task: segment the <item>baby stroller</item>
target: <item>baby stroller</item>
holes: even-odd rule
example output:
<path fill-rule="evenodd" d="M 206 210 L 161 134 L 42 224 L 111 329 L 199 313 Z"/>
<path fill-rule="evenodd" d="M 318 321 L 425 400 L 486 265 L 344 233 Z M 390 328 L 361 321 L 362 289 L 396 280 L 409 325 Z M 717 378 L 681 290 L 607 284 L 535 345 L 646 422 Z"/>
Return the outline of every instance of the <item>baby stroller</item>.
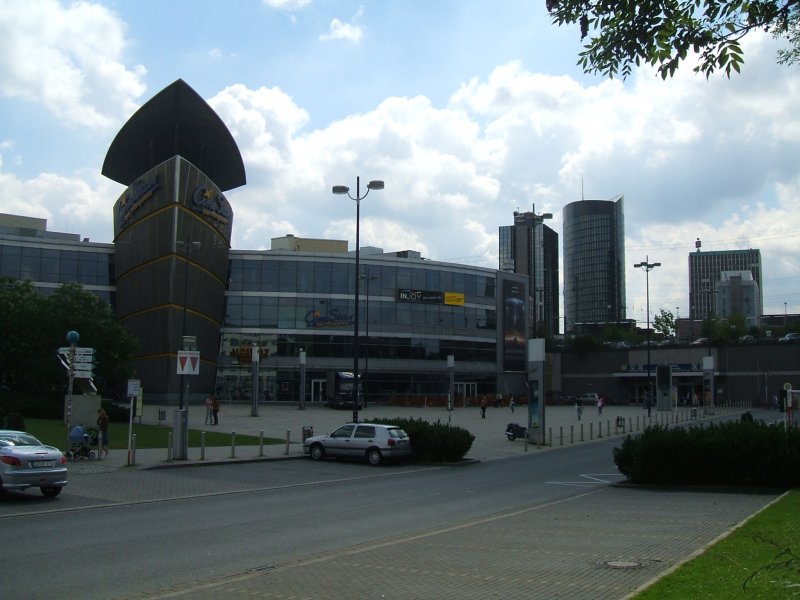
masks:
<path fill-rule="evenodd" d="M 70 447 L 66 454 L 68 459 L 73 461 L 84 460 L 95 460 L 98 454 L 90 448 L 93 445 L 97 445 L 98 441 L 98 429 L 87 429 L 80 425 L 73 427 L 69 434 L 69 439 Z"/>

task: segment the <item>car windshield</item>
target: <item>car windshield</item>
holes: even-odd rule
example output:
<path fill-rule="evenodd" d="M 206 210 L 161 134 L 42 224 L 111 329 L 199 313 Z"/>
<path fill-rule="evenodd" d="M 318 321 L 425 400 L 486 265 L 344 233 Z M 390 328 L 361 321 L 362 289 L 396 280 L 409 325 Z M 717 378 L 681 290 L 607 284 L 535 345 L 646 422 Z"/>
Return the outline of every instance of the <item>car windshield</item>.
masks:
<path fill-rule="evenodd" d="M 38 446 L 42 445 L 41 442 L 34 437 L 28 434 L 19 432 L 12 433 L 0 433 L 0 445 L 5 446 Z"/>

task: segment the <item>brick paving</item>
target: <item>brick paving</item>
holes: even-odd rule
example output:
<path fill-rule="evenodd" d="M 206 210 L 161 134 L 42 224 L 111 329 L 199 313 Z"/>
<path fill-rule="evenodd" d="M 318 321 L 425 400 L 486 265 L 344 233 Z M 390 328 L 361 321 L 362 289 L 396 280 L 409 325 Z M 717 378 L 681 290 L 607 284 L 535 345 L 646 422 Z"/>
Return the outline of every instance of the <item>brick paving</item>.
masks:
<path fill-rule="evenodd" d="M 774 500 L 777 494 L 642 489 L 611 485 L 600 477 L 582 484 L 586 491 L 567 499 L 408 536 L 359 545 L 289 563 L 203 581 L 132 598 L 250 599 L 302 600 L 340 596 L 349 598 L 465 600 L 494 598 L 545 599 L 622 599 L 698 552 Z M 221 430 L 256 435 L 263 430 L 268 437 L 289 430 L 295 436 L 287 454 L 285 445 L 266 446 L 262 457 L 257 447 L 238 448 L 236 461 L 285 459 L 302 456 L 299 441 L 302 425 L 313 425 L 316 433 L 330 430 L 351 418 L 351 413 L 315 407 L 305 411 L 283 407 L 261 407 L 261 417 L 249 417 L 249 407 L 228 406 L 221 414 Z M 523 441 L 508 442 L 503 435 L 507 421 L 525 422 L 526 414 L 518 409 L 512 420 L 509 409 L 488 409 L 486 420 L 479 418 L 477 410 L 463 409 L 450 415 L 438 409 L 406 409 L 403 413 L 447 421 L 466 427 L 477 436 L 468 458 L 489 461 L 526 452 Z M 166 461 L 166 450 L 139 451 L 128 485 L 119 493 L 136 502 L 137 476 L 159 476 L 152 471 L 143 474 L 140 469 L 232 462 L 229 448 L 207 449 L 205 461 L 199 461 L 199 449 L 190 449 L 189 461 Z M 602 416 L 585 414 L 581 423 L 598 422 L 593 431 L 596 440 L 601 421 L 603 437 L 613 432 L 617 415 L 631 424 L 645 422 L 642 408 L 608 407 Z M 78 464 L 70 470 L 76 475 L 92 476 L 120 468 L 126 458 L 117 450 L 108 461 Z M 549 423 L 554 432 L 579 425 L 572 407 L 549 408 Z M 201 493 L 202 478 L 186 477 L 183 482 L 173 482 L 175 496 Z M 370 407 L 361 417 L 399 416 L 402 409 Z M 200 408 L 190 418 L 191 427 L 204 428 Z M 765 413 L 756 417 L 770 419 L 778 413 Z M 550 451 L 530 446 L 528 452 Z M 587 425 L 584 443 L 590 443 Z"/>

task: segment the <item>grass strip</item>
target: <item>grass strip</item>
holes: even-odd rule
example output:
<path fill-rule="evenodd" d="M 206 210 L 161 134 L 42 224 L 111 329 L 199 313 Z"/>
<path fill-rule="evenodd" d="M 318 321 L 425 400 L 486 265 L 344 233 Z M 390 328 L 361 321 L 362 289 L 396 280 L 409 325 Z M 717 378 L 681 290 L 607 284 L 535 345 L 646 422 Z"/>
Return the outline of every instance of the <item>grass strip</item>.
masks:
<path fill-rule="evenodd" d="M 64 449 L 67 442 L 67 431 L 65 426 L 60 420 L 32 419 L 25 419 L 26 431 L 47 444 Z M 168 444 L 168 435 L 172 430 L 172 426 L 162 426 L 138 424 L 134 423 L 133 432 L 136 436 L 136 449 L 167 448 Z M 111 422 L 109 426 L 109 445 L 112 450 L 127 449 L 128 424 Z M 231 434 L 220 431 L 205 431 L 205 447 L 231 446 Z M 236 445 L 256 445 L 260 442 L 257 436 L 236 434 Z M 189 447 L 201 447 L 201 430 L 189 429 Z M 264 444 L 269 445 L 285 443 L 285 440 L 264 437 Z"/>
<path fill-rule="evenodd" d="M 793 490 L 700 555 L 664 577 L 635 597 L 638 600 L 666 600 L 705 599 L 756 598 L 764 600 L 794 598 L 800 597 L 800 490 Z"/>

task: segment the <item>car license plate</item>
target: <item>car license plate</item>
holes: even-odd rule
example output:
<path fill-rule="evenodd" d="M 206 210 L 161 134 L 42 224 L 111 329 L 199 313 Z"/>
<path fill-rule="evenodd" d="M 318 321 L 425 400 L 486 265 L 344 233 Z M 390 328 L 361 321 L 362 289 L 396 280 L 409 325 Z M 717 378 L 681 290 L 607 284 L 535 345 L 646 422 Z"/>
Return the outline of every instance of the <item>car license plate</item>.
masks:
<path fill-rule="evenodd" d="M 55 465 L 55 461 L 53 460 L 35 460 L 30 462 L 33 467 L 51 467 Z"/>

